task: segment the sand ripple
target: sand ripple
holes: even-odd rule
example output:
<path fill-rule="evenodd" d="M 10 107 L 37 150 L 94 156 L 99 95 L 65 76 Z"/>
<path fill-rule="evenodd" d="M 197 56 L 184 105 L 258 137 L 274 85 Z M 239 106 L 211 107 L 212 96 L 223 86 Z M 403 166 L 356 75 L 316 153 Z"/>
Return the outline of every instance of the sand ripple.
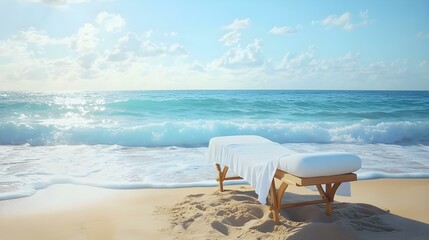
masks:
<path fill-rule="evenodd" d="M 262 205 L 257 201 L 255 193 L 250 189 L 242 187 L 237 190 L 228 190 L 221 193 L 217 191 L 210 194 L 199 194 L 189 195 L 182 201 L 173 206 L 166 206 L 158 207 L 155 214 L 160 215 L 167 215 L 171 224 L 171 228 L 165 229 L 173 239 L 390 239 L 398 239 L 393 236 L 400 236 L 404 234 L 400 227 L 401 222 L 410 220 L 398 217 L 376 207 L 366 204 L 334 203 L 334 213 L 331 217 L 324 215 L 324 205 L 313 205 L 282 210 L 281 217 L 282 224 L 276 225 L 271 219 L 271 213 L 266 205 Z M 422 225 L 423 229 L 428 226 Z"/>

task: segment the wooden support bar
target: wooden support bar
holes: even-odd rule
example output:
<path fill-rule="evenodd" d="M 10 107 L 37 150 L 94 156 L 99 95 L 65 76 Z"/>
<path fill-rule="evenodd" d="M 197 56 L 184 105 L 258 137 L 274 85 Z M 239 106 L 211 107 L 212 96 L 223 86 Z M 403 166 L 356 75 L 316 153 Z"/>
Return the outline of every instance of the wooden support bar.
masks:
<path fill-rule="evenodd" d="M 218 181 L 219 185 L 219 189 L 222 193 L 224 191 L 223 186 L 223 182 L 227 180 L 234 180 L 243 179 L 239 176 L 226 177 L 227 173 L 229 168 L 226 165 L 222 170 L 220 165 L 217 162 L 215 165 L 218 173 L 218 177 L 217 177 L 216 181 Z"/>
<path fill-rule="evenodd" d="M 225 180 L 237 180 L 242 179 L 242 178 L 238 176 L 235 176 L 231 177 L 227 177 L 223 179 Z"/>
<path fill-rule="evenodd" d="M 305 186 L 309 186 L 318 184 L 333 183 L 342 182 L 354 181 L 358 180 L 356 174 L 352 173 L 345 174 L 339 175 L 328 176 L 318 177 L 310 177 L 306 178 L 295 176 L 278 169 L 275 174 L 275 178 L 279 179 L 281 181 L 289 183 L 287 184 L 293 183 L 290 185 Z"/>
<path fill-rule="evenodd" d="M 226 176 L 229 169 L 227 166 L 225 166 L 222 172 L 222 176 L 224 180 Z"/>
<path fill-rule="evenodd" d="M 324 191 L 321 185 L 322 184 L 317 184 L 316 186 L 320 195 L 322 198 L 323 199 L 328 199 L 326 192 Z"/>
<path fill-rule="evenodd" d="M 221 164 L 216 163 L 215 165 L 218 172 L 221 172 L 222 171 L 220 165 Z"/>
<path fill-rule="evenodd" d="M 324 203 L 326 203 L 326 200 L 324 200 L 320 199 L 322 200 L 317 200 L 301 202 L 293 203 L 288 203 L 280 205 L 280 208 L 290 208 L 299 206 L 310 205 Z"/>

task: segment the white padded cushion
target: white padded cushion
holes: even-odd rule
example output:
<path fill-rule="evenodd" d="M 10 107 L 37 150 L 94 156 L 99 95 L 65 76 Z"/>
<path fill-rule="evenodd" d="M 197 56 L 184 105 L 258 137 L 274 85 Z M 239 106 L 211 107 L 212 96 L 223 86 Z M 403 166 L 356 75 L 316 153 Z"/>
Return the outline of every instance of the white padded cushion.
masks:
<path fill-rule="evenodd" d="M 317 153 L 308 153 L 300 154 L 298 153 L 284 156 L 279 159 L 279 163 L 278 168 L 293 175 L 301 177 L 312 177 L 336 175 L 350 173 L 359 170 L 361 167 L 361 159 L 357 156 L 353 154 L 349 153 L 339 152 L 321 152 Z"/>

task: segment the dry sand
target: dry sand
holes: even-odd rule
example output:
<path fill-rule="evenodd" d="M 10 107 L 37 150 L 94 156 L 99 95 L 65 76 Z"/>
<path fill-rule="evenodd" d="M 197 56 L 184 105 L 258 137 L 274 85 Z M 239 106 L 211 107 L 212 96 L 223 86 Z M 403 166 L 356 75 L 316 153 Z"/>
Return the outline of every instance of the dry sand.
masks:
<path fill-rule="evenodd" d="M 55 185 L 40 191 L 30 197 L 12 200 L 0 201 L 0 239 L 33 239 L 37 240 L 62 239 L 246 239 L 415 239 L 429 239 L 429 179 L 384 179 L 352 182 L 352 197 L 337 197 L 334 206 L 334 214 L 329 217 L 324 214 L 324 205 L 313 205 L 282 210 L 281 218 L 282 224 L 274 225 L 268 207 L 259 203 L 252 188 L 248 186 L 226 186 L 226 191 L 221 193 L 215 188 L 151 189 L 135 190 L 113 190 L 71 185 Z M 285 201 L 300 201 L 314 198 L 316 193 L 305 188 L 290 187 L 285 196 Z"/>

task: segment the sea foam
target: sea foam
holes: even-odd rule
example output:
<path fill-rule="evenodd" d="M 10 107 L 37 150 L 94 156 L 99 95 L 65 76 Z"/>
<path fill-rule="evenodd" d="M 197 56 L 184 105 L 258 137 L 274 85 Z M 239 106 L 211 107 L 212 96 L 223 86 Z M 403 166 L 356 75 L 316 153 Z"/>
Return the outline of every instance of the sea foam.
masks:
<path fill-rule="evenodd" d="M 13 145 L 9 146 L 0 146 L 0 159 L 8 159 L 0 163 L 0 200 L 29 196 L 39 190 L 55 184 L 71 184 L 91 186 L 113 189 L 161 188 L 197 187 L 216 186 L 217 173 L 213 164 L 208 161 L 208 147 L 194 148 L 168 147 L 147 148 L 143 147 L 127 147 L 116 145 L 67 145 L 45 146 Z M 383 178 L 429 178 L 429 146 L 419 145 L 402 146 L 387 144 L 339 144 L 289 143 L 283 145 L 291 150 L 304 153 L 326 151 L 338 151 L 351 152 L 360 156 L 363 162 L 362 167 L 357 173 L 360 180 Z M 227 183 L 229 184 L 246 183 L 242 181 Z"/>

